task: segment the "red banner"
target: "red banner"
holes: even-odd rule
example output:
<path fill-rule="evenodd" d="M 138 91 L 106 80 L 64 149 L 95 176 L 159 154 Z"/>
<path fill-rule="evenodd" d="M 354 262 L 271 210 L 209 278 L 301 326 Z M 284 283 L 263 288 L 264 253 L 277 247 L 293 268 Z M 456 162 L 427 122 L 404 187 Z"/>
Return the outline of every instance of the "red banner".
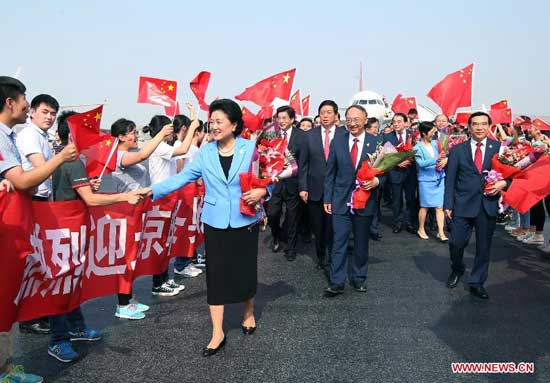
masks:
<path fill-rule="evenodd" d="M 87 300 L 107 295 L 130 292 L 132 283 L 140 275 L 160 273 L 165 270 L 172 256 L 192 256 L 195 248 L 203 242 L 202 227 L 200 221 L 201 197 L 196 185 L 192 184 L 155 203 L 148 200 L 134 206 L 124 203 L 103 207 L 86 207 L 82 201 L 50 202 L 32 202 L 26 194 L 0 192 L 1 217 L 0 236 L 3 246 L 3 254 L 0 260 L 3 276 L 0 282 L 0 331 L 9 331 L 13 322 L 68 312 Z"/>

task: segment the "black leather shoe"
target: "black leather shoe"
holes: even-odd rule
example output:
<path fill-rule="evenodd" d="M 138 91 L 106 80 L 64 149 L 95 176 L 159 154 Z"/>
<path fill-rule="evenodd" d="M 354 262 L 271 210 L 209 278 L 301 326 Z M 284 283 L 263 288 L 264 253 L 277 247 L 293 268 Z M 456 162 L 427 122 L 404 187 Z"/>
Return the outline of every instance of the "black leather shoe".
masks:
<path fill-rule="evenodd" d="M 367 288 L 366 288 L 365 284 L 361 283 L 356 283 L 352 284 L 352 288 L 353 287 L 355 291 L 363 293 L 365 293 L 367 292 Z"/>
<path fill-rule="evenodd" d="M 408 230 L 406 231 L 412 234 L 417 235 L 417 232 L 415 228 L 411 226 L 407 226 L 406 230 Z"/>
<path fill-rule="evenodd" d="M 280 250 L 281 246 L 279 241 L 276 239 L 274 239 L 273 242 L 272 246 L 272 250 L 275 254 L 276 253 Z"/>
<path fill-rule="evenodd" d="M 247 335 L 251 335 L 255 332 L 256 328 L 257 327 L 246 327 L 243 325 L 241 325 L 241 328 L 243 332 L 243 334 Z"/>
<path fill-rule="evenodd" d="M 39 320 L 40 321 L 36 321 L 20 322 L 19 325 L 19 331 L 22 333 L 29 333 L 41 335 L 46 335 L 50 333 L 50 327 L 48 322 Z"/>
<path fill-rule="evenodd" d="M 206 347 L 202 350 L 202 356 L 205 357 L 209 357 L 215 355 L 219 351 L 225 347 L 227 336 L 225 336 L 221 343 L 215 348 L 214 349 Z"/>
<path fill-rule="evenodd" d="M 375 241 L 380 241 L 382 237 L 382 235 L 378 233 L 371 233 L 370 236 L 371 239 Z"/>
<path fill-rule="evenodd" d="M 454 272 L 452 272 L 449 276 L 446 285 L 449 288 L 453 288 L 457 286 L 460 279 L 462 275 Z"/>
<path fill-rule="evenodd" d="M 489 299 L 489 296 L 483 286 L 477 287 L 471 286 L 470 289 L 470 294 L 479 298 L 482 299 L 486 300 Z"/>
<path fill-rule="evenodd" d="M 344 288 L 340 286 L 332 284 L 324 290 L 324 293 L 325 297 L 329 297 L 330 298 L 335 297 L 344 293 Z"/>
<path fill-rule="evenodd" d="M 294 251 L 290 251 L 286 253 L 285 254 L 285 258 L 290 262 L 294 261 L 296 258 L 296 252 Z"/>
<path fill-rule="evenodd" d="M 397 233 L 401 232 L 401 227 L 395 226 L 394 225 L 392 229 L 393 233 L 397 234 Z"/>

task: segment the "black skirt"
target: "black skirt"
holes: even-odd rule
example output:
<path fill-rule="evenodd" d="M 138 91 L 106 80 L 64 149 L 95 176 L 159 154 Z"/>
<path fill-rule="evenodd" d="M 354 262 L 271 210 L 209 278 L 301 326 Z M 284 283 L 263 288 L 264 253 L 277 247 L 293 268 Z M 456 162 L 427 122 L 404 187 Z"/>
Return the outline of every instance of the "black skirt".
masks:
<path fill-rule="evenodd" d="M 205 238 L 206 264 L 207 300 L 209 305 L 220 305 L 243 302 L 255 296 L 257 288 L 257 263 L 259 224 L 252 227 L 218 229 L 204 224 Z"/>

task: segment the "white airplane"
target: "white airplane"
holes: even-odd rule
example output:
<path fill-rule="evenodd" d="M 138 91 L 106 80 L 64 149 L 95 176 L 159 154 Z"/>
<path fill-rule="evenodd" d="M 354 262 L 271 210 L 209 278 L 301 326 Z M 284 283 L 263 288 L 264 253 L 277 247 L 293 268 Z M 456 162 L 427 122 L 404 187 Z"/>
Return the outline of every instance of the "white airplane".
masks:
<path fill-rule="evenodd" d="M 355 94 L 352 98 L 349 104 L 352 105 L 362 105 L 366 110 L 369 117 L 376 117 L 380 122 L 382 126 L 390 122 L 394 114 L 391 109 L 391 105 L 386 101 L 385 97 L 378 93 L 369 90 L 365 90 Z M 418 118 L 422 121 L 433 121 L 438 114 L 426 107 L 417 103 Z"/>

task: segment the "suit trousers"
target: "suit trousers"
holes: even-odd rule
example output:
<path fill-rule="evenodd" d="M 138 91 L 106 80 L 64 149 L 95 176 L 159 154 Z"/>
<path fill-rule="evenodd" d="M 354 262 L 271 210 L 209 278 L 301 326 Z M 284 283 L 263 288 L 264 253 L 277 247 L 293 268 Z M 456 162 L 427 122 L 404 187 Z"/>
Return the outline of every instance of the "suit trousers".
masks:
<path fill-rule="evenodd" d="M 333 242 L 333 236 L 332 217 L 324 211 L 323 201 L 314 201 L 308 200 L 307 205 L 308 212 L 311 229 L 315 237 L 317 260 L 319 264 L 327 265 L 330 264 L 330 256 L 332 252 Z"/>
<path fill-rule="evenodd" d="M 286 205 L 285 218 L 286 231 L 288 240 L 286 245 L 285 252 L 296 252 L 297 233 L 297 229 L 299 214 L 299 205 L 300 201 L 299 194 L 288 191 L 287 187 L 282 182 L 276 185 L 269 202 L 268 215 L 268 220 L 274 239 L 281 240 L 283 236 L 283 231 L 281 227 L 281 219 L 283 211 L 283 204 Z"/>
<path fill-rule="evenodd" d="M 402 183 L 391 183 L 392 191 L 392 222 L 393 226 L 401 227 L 403 223 L 407 226 L 414 226 L 417 219 L 417 214 L 416 185 L 417 183 L 406 178 Z M 403 211 L 403 194 L 405 195 L 406 211 Z M 401 217 L 403 214 L 403 220 Z"/>
<path fill-rule="evenodd" d="M 373 216 L 360 216 L 349 213 L 344 215 L 332 215 L 334 235 L 333 244 L 333 250 L 330 262 L 330 279 L 331 283 L 343 287 L 345 283 L 348 269 L 348 243 L 351 230 L 354 232 L 354 243 L 353 256 L 351 262 L 351 269 L 350 282 L 357 284 L 361 284 L 365 282 L 367 278 L 368 266 L 370 228 Z"/>
<path fill-rule="evenodd" d="M 450 225 L 450 235 L 449 246 L 451 261 L 451 267 L 454 273 L 463 274 L 465 270 L 465 266 L 463 260 L 464 250 L 468 245 L 472 233 L 472 229 L 475 228 L 476 242 L 476 253 L 473 266 L 468 284 L 475 287 L 479 287 L 483 285 L 487 279 L 489 266 L 491 242 L 496 225 L 496 217 L 489 217 L 482 206 L 477 217 L 463 217 L 453 216 Z"/>

